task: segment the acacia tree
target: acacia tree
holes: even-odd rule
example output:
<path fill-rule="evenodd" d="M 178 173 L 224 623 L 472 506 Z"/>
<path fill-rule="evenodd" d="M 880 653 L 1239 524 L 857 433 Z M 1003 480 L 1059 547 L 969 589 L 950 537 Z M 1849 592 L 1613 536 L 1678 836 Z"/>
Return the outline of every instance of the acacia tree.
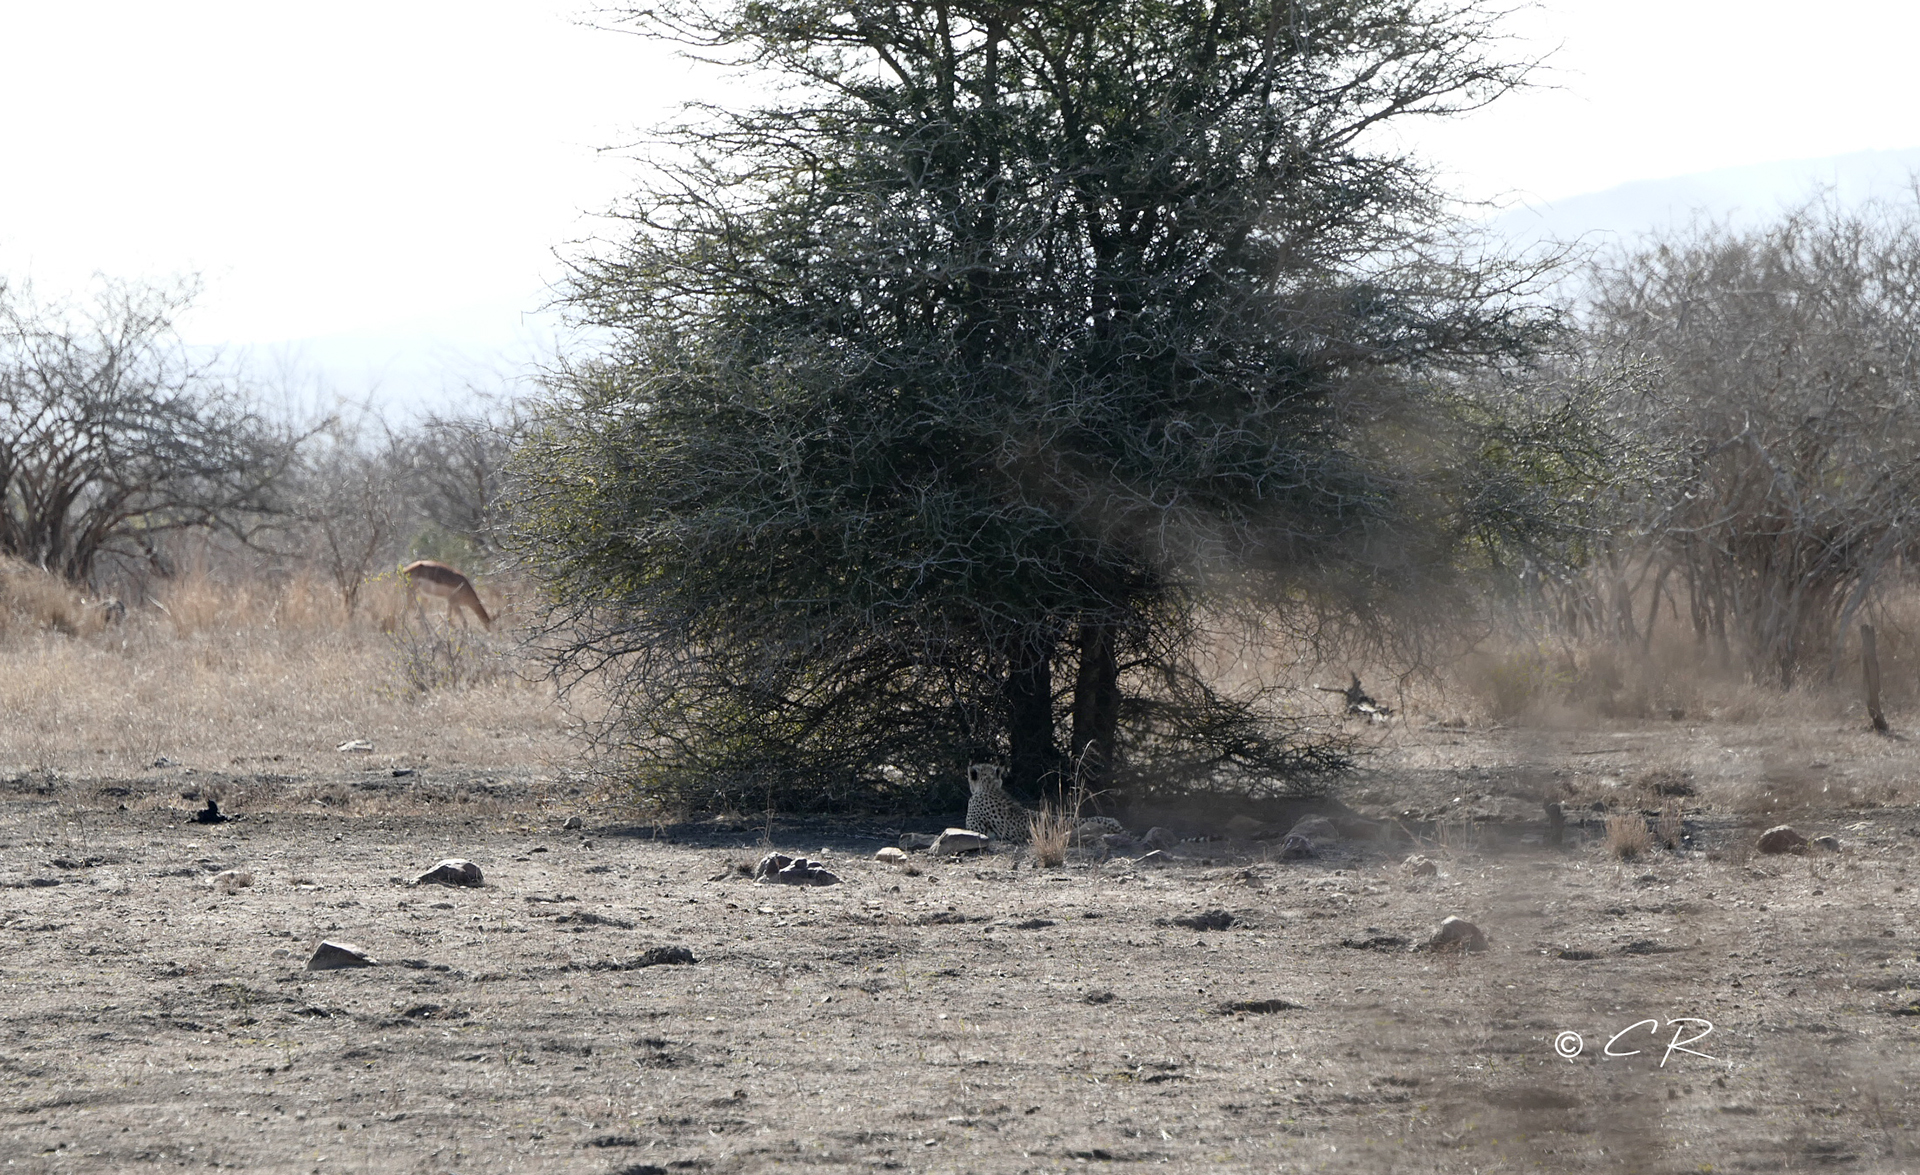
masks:
<path fill-rule="evenodd" d="M 566 373 L 519 466 L 522 547 L 549 585 L 558 671 L 592 673 L 615 694 L 618 731 L 653 785 L 704 798 L 822 802 L 949 777 L 968 755 L 1005 753 L 1014 789 L 1031 791 L 1072 761 L 1096 784 L 1144 785 L 1148 769 L 1265 779 L 1340 759 L 1251 695 L 1231 695 L 1197 668 L 1205 616 L 1228 607 L 1302 604 L 1364 614 L 1397 589 L 1435 585 L 1492 516 L 1441 411 L 1450 377 L 1526 351 L 1541 325 L 1511 303 L 1511 277 L 1448 252 L 1433 191 L 1412 160 L 1374 145 L 1383 123 L 1469 110 L 1516 84 L 1520 70 L 1485 58 L 1490 19 L 1472 3 L 1055 0 L 1047 3 L 822 1 L 633 9 L 626 21 L 772 78 L 780 97 L 752 110 L 714 111 L 670 136 L 671 162 L 625 212 L 631 234 L 577 264 L 571 305 L 615 341 Z"/>
<path fill-rule="evenodd" d="M 42 304 L 0 285 L 0 551 L 84 584 L 103 552 L 158 559 L 155 542 L 166 534 L 191 528 L 220 528 L 245 537 L 261 519 L 277 511 L 277 485 L 296 455 L 299 437 L 262 415 L 247 398 L 191 353 L 172 332 L 172 318 L 188 303 L 187 291 L 134 286 L 104 286 L 91 305 Z"/>

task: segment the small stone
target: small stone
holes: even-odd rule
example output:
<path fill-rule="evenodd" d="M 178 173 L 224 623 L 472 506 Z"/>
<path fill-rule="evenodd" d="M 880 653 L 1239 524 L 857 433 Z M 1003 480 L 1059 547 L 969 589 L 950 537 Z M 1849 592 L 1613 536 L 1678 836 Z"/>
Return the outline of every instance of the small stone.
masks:
<path fill-rule="evenodd" d="M 1427 944 L 1428 949 L 1439 951 L 1480 952 L 1487 950 L 1487 940 L 1483 932 L 1475 925 L 1455 916 L 1449 916 L 1442 921 Z"/>
<path fill-rule="evenodd" d="M 565 830 L 574 830 L 584 827 L 584 821 L 582 817 L 576 815 L 567 818 L 563 826 Z"/>
<path fill-rule="evenodd" d="M 1279 854 L 1281 860 L 1295 860 L 1309 858 L 1316 856 L 1312 841 L 1305 836 L 1290 832 L 1284 839 Z"/>
<path fill-rule="evenodd" d="M 929 851 L 936 856 L 946 856 L 980 852 L 989 848 L 990 838 L 984 834 L 965 829 L 948 828 L 933 843 Z"/>
<path fill-rule="evenodd" d="M 1289 831 L 1288 835 L 1304 837 L 1315 843 L 1331 843 L 1339 838 L 1338 830 L 1329 818 L 1319 815 L 1309 815 L 1296 822 Z"/>
<path fill-rule="evenodd" d="M 364 950 L 351 943 L 328 941 L 322 941 L 309 961 L 306 969 L 312 971 L 355 968 L 375 966 L 375 962 Z"/>
<path fill-rule="evenodd" d="M 897 844 L 900 849 L 910 852 L 917 852 L 930 850 L 938 838 L 934 834 L 914 833 L 902 834 Z"/>
<path fill-rule="evenodd" d="M 374 746 L 370 741 L 363 739 L 352 739 L 337 745 L 336 750 L 340 753 L 370 753 L 374 750 Z"/>
<path fill-rule="evenodd" d="M 874 860 L 885 864 L 897 866 L 907 863 L 908 856 L 905 851 L 897 847 L 890 846 L 882 848 L 875 853 Z"/>
<path fill-rule="evenodd" d="M 226 870 L 216 874 L 208 880 L 209 886 L 224 894 L 231 895 L 237 892 L 240 888 L 252 886 L 254 882 L 253 874 L 249 871 L 235 870 Z"/>
<path fill-rule="evenodd" d="M 1438 865 L 1428 857 L 1416 854 L 1408 857 L 1401 863 L 1401 871 L 1405 874 L 1412 877 L 1431 877 L 1436 875 L 1439 871 Z"/>
<path fill-rule="evenodd" d="M 1842 851 L 1841 843 L 1837 837 L 1830 835 L 1823 835 L 1812 839 L 1812 846 L 1823 851 L 1837 853 Z"/>
<path fill-rule="evenodd" d="M 1757 843 L 1758 852 L 1765 854 L 1804 854 L 1809 846 L 1809 841 L 1804 835 L 1788 825 L 1780 825 L 1766 830 L 1760 837 Z"/>
<path fill-rule="evenodd" d="M 469 860 L 454 858 L 439 861 L 427 871 L 415 878 L 412 884 L 435 884 L 459 886 L 479 886 L 483 884 L 483 873 L 479 866 Z"/>

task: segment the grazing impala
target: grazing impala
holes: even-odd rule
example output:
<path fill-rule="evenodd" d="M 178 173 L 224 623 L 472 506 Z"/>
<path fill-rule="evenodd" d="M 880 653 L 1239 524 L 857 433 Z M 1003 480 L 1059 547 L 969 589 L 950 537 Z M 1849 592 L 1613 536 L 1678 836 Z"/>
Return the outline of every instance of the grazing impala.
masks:
<path fill-rule="evenodd" d="M 410 590 L 447 598 L 450 623 L 462 605 L 470 610 L 490 629 L 491 617 L 485 609 L 471 583 L 465 576 L 446 564 L 429 560 L 419 560 L 402 569 Z"/>

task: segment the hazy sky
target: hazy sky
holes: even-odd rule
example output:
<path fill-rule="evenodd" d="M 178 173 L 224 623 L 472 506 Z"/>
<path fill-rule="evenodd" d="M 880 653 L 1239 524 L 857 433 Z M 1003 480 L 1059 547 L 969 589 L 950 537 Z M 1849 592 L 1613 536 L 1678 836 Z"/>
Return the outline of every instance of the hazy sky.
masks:
<path fill-rule="evenodd" d="M 685 67 L 637 38 L 580 27 L 584 5 L 546 0 L 340 0 L 323 6 L 201 0 L 0 0 L 0 273 L 58 290 L 95 270 L 143 277 L 198 270 L 208 286 L 190 330 L 203 340 L 275 340 L 402 325 L 472 303 L 531 304 L 556 269 L 551 251 L 594 230 L 590 217 L 631 184 L 631 158 L 597 151 L 664 117 L 689 85 Z M 1820 5 L 1752 0 L 1549 0 L 1510 18 L 1514 55 L 1550 55 L 1538 89 L 1412 139 L 1469 195 L 1551 199 L 1640 179 L 1756 162 L 1920 145 L 1911 51 L 1920 41 L 1920 4 L 1837 0 Z"/>

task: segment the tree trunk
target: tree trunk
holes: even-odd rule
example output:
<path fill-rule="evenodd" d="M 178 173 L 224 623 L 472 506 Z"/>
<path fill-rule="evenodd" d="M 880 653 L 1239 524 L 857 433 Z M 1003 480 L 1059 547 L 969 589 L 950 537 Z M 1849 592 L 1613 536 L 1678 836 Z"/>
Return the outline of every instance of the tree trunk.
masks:
<path fill-rule="evenodd" d="M 1010 652 L 1006 690 L 1010 752 L 1008 786 L 1017 792 L 1033 795 L 1057 772 L 1059 755 L 1053 736 L 1051 643 L 1038 633 L 1030 633 L 1016 639 Z"/>
<path fill-rule="evenodd" d="M 1109 786 L 1116 763 L 1116 744 L 1120 697 L 1118 677 L 1116 626 L 1110 622 L 1088 622 L 1081 624 L 1078 641 L 1079 662 L 1074 695 L 1070 749 L 1081 780 L 1090 791 L 1100 792 Z"/>
<path fill-rule="evenodd" d="M 1861 624 L 1860 629 L 1864 683 L 1868 713 L 1874 730 L 1882 734 L 1888 734 L 1890 729 L 1881 707 L 1881 676 L 1876 647 L 1875 630 L 1871 624 Z"/>

